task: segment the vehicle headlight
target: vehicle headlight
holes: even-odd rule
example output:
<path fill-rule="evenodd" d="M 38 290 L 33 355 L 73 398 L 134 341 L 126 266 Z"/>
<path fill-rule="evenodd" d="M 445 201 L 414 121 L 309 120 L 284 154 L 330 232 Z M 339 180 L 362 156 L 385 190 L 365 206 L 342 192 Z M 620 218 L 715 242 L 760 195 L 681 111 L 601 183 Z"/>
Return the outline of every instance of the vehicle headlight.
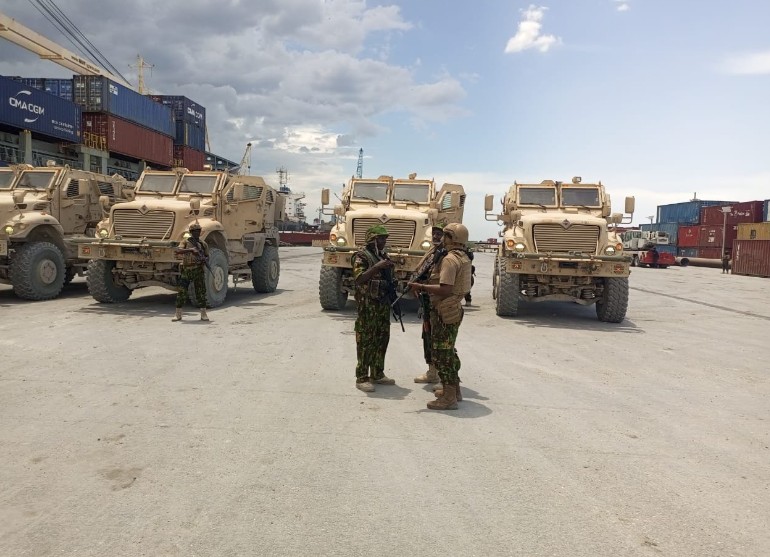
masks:
<path fill-rule="evenodd" d="M 519 242 L 514 245 L 514 249 L 515 251 L 520 253 L 525 251 L 526 247 L 524 244 Z"/>
<path fill-rule="evenodd" d="M 616 251 L 615 247 L 611 246 L 609 246 L 604 249 L 605 254 L 610 256 L 615 254 L 617 252 Z"/>
<path fill-rule="evenodd" d="M 108 237 L 109 233 L 108 229 L 102 228 L 98 230 L 98 233 L 99 237 L 104 238 Z"/>
<path fill-rule="evenodd" d="M 185 232 L 182 237 L 186 240 L 190 238 L 192 236 L 190 232 Z"/>
<path fill-rule="evenodd" d="M 420 244 L 421 249 L 426 250 L 426 251 L 430 249 L 432 245 L 431 241 L 425 240 Z"/>
<path fill-rule="evenodd" d="M 14 227 L 11 225 L 7 225 L 6 227 L 5 225 L 4 231 L 6 234 L 10 236 L 11 235 L 14 233 Z"/>
<path fill-rule="evenodd" d="M 336 240 L 336 245 L 342 247 L 346 245 L 347 243 L 344 237 L 338 237 Z"/>

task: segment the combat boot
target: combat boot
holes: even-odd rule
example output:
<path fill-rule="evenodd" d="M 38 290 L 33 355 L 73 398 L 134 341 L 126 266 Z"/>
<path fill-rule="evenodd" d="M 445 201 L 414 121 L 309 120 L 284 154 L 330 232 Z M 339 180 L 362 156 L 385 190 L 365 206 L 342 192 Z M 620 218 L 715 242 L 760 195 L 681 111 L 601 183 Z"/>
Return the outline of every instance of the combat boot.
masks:
<path fill-rule="evenodd" d="M 441 398 L 443 394 L 443 385 L 434 387 L 434 394 L 437 398 Z M 463 400 L 462 398 L 461 389 L 458 382 L 455 386 L 456 396 L 458 402 Z"/>
<path fill-rule="evenodd" d="M 458 408 L 456 394 L 456 386 L 445 382 L 443 386 L 441 397 L 433 401 L 427 402 L 427 408 L 434 410 L 453 410 Z"/>
<path fill-rule="evenodd" d="M 209 321 L 209 319 L 205 308 L 201 308 L 200 311 L 200 320 L 203 321 Z"/>
<path fill-rule="evenodd" d="M 439 379 L 437 370 L 433 364 L 429 364 L 428 371 L 424 374 L 414 378 L 414 383 L 438 383 L 440 379 Z"/>
<path fill-rule="evenodd" d="M 356 388 L 364 392 L 375 392 L 375 388 L 371 381 L 367 377 L 365 381 L 356 381 Z"/>
<path fill-rule="evenodd" d="M 172 322 L 181 321 L 182 319 L 182 308 L 176 308 L 176 311 L 174 317 L 172 318 Z"/>
<path fill-rule="evenodd" d="M 383 373 L 383 375 L 379 377 L 372 380 L 373 383 L 383 385 L 395 385 L 395 380 L 386 376 Z"/>

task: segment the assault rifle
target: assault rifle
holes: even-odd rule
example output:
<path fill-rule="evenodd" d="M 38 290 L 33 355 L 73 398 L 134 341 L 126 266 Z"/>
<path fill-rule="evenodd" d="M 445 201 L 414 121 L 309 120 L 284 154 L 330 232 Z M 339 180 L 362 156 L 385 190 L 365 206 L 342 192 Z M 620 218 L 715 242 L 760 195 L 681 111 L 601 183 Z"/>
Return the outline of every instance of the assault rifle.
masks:
<path fill-rule="evenodd" d="M 411 282 L 418 282 L 423 283 L 427 281 L 433 268 L 447 255 L 448 251 L 442 247 L 438 247 L 433 253 L 432 257 L 426 259 L 420 267 L 415 271 L 415 275 Z M 407 294 L 408 290 L 406 290 L 400 294 L 394 302 L 399 302 Z"/>
<path fill-rule="evenodd" d="M 396 290 L 396 284 L 393 277 L 392 267 L 388 267 L 381 271 L 383 279 L 387 282 L 387 294 L 394 319 L 400 323 L 403 332 L 405 332 L 402 309 L 400 305 L 400 300 L 403 295 L 399 296 Z M 385 254 L 384 259 L 389 259 Z"/>
<path fill-rule="evenodd" d="M 202 245 L 198 240 L 193 237 L 189 237 L 188 242 L 193 246 L 188 248 L 178 249 L 178 253 L 191 253 L 195 256 L 197 263 L 202 263 L 209 272 L 213 274 L 213 272 L 210 266 L 209 262 Z"/>

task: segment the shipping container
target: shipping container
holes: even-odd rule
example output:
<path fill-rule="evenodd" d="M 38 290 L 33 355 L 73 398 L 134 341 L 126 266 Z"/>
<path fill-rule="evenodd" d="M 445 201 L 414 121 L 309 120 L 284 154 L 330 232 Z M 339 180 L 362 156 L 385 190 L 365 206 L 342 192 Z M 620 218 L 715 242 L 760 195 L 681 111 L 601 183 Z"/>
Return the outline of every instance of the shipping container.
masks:
<path fill-rule="evenodd" d="M 698 247 L 679 247 L 677 250 L 677 256 L 681 257 L 696 258 L 698 257 Z"/>
<path fill-rule="evenodd" d="M 205 151 L 205 130 L 182 121 L 175 121 L 176 134 L 174 143 L 178 145 L 186 146 L 199 151 Z"/>
<path fill-rule="evenodd" d="M 765 222 L 761 223 L 745 223 L 737 225 L 737 240 L 770 240 L 770 222 Z"/>
<path fill-rule="evenodd" d="M 657 223 L 699 224 L 700 224 L 700 214 L 703 207 L 722 205 L 729 205 L 736 202 L 726 201 L 715 201 L 697 200 L 687 202 L 657 206 Z"/>
<path fill-rule="evenodd" d="M 159 133 L 106 113 L 83 113 L 83 128 L 84 144 L 96 148 L 127 156 L 168 167 L 172 165 L 173 151 L 173 141 L 171 137 Z"/>
<path fill-rule="evenodd" d="M 11 79 L 0 77 L 0 122 L 10 126 L 23 129 L 56 139 L 76 143 L 81 143 L 81 112 L 80 107 L 73 103 Z"/>
<path fill-rule="evenodd" d="M 186 168 L 192 171 L 198 170 L 203 170 L 205 155 L 203 151 L 195 150 L 189 147 L 178 145 L 174 145 L 174 155 L 173 166 Z"/>
<path fill-rule="evenodd" d="M 764 201 L 764 212 L 763 221 L 770 221 L 769 211 L 770 207 L 770 199 Z"/>
<path fill-rule="evenodd" d="M 73 82 L 74 92 L 73 97 L 75 102 L 81 106 L 84 112 L 104 112 L 118 117 L 122 119 L 174 138 L 175 130 L 171 109 L 131 89 L 118 84 L 102 76 L 86 76 L 76 75 Z"/>
<path fill-rule="evenodd" d="M 182 96 L 164 95 L 149 95 L 153 100 L 169 107 L 172 111 L 174 120 L 184 122 L 197 127 L 205 129 L 206 123 L 206 108 L 186 97 Z"/>
<path fill-rule="evenodd" d="M 721 247 L 698 247 L 698 255 L 697 257 L 705 259 L 721 259 L 722 255 L 722 251 Z M 727 250 L 728 252 L 731 250 Z"/>
<path fill-rule="evenodd" d="M 73 100 L 73 79 L 47 78 L 26 78 L 17 76 L 10 78 L 31 87 L 41 90 L 58 97 L 71 101 Z"/>
<path fill-rule="evenodd" d="M 677 252 L 677 249 L 675 245 L 657 245 L 656 248 L 658 252 L 663 253 L 669 253 L 675 256 L 676 256 Z"/>
<path fill-rule="evenodd" d="M 726 219 L 727 225 L 736 225 L 739 223 L 753 223 L 763 221 L 764 201 L 751 201 L 747 202 L 736 203 L 725 207 L 731 207 L 726 217 L 722 210 L 723 206 L 702 207 L 701 212 L 701 225 L 723 225 Z"/>
<path fill-rule="evenodd" d="M 677 246 L 681 248 L 697 247 L 700 242 L 700 227 L 696 225 L 684 225 L 678 227 Z"/>
<path fill-rule="evenodd" d="M 770 277 L 770 240 L 736 240 L 733 247 L 732 270 L 733 274 L 763 277 Z"/>
<path fill-rule="evenodd" d="M 669 237 L 669 245 L 676 246 L 677 242 L 679 225 L 675 223 L 666 223 L 664 224 L 658 223 L 652 224 L 644 224 L 640 225 L 640 229 L 644 231 L 662 231 L 667 233 Z"/>
<path fill-rule="evenodd" d="M 712 247 L 716 247 L 721 248 L 723 244 L 729 248 L 737 237 L 737 225 L 731 226 L 727 226 L 726 230 L 723 235 L 724 226 L 699 226 L 699 242 L 697 247 L 701 247 L 705 248 Z"/>

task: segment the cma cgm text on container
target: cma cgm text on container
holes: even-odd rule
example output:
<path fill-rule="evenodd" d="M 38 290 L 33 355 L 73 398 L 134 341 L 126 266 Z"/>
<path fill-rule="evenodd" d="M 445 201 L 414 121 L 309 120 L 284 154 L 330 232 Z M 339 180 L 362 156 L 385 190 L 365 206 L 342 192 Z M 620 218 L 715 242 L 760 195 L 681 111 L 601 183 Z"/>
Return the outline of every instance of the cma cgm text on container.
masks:
<path fill-rule="evenodd" d="M 29 86 L 9 78 L 0 77 L 0 122 L 13 127 L 28 130 L 52 138 L 77 143 L 81 143 L 81 112 L 80 107 L 73 103 Z"/>

